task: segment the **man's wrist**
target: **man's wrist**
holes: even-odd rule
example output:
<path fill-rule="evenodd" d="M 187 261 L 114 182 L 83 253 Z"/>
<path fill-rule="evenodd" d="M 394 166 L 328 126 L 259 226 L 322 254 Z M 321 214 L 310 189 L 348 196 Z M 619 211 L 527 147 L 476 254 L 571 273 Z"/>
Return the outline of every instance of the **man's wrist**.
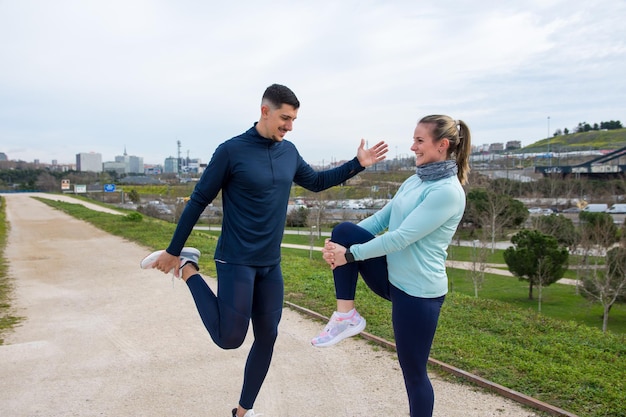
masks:
<path fill-rule="evenodd" d="M 355 260 L 354 256 L 350 251 L 350 249 L 347 249 L 345 253 L 345 258 L 347 263 L 351 263 L 355 262 Z"/>

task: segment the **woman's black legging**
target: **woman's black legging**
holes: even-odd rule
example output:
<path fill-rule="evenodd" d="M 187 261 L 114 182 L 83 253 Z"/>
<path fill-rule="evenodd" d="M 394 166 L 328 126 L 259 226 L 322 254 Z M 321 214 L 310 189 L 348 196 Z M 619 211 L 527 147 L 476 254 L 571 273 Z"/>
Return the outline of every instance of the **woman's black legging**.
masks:
<path fill-rule="evenodd" d="M 413 297 L 389 283 L 386 257 L 379 257 L 344 265 L 333 270 L 335 289 L 337 299 L 354 300 L 359 272 L 369 288 L 378 295 L 392 302 L 392 321 L 398 357 L 403 374 L 409 401 L 410 417 L 431 417 L 433 412 L 434 394 L 427 372 L 427 364 L 438 321 L 440 310 L 445 297 L 429 298 Z M 330 240 L 348 248 L 353 244 L 366 242 L 374 238 L 372 234 L 355 224 L 347 222 L 335 226 Z"/>

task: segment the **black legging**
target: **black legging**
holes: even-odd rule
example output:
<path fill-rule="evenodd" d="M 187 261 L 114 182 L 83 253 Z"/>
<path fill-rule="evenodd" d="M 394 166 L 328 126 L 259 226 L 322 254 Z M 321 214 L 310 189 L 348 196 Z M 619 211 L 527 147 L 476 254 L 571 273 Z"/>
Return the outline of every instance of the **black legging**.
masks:
<path fill-rule="evenodd" d="M 337 299 L 354 300 L 359 272 L 370 289 L 378 295 L 392 302 L 392 321 L 398 357 L 401 367 L 409 400 L 411 417 L 431 417 L 433 412 L 434 394 L 427 372 L 427 364 L 438 321 L 440 310 L 446 296 L 427 298 L 414 297 L 397 288 L 389 282 L 386 257 L 379 257 L 344 265 L 333 270 Z M 340 224 L 333 229 L 331 240 L 346 247 L 371 240 L 375 237 L 364 229 L 352 223 L 347 222 Z"/>
<path fill-rule="evenodd" d="M 186 280 L 203 323 L 215 344 L 224 349 L 232 349 L 240 347 L 246 336 L 250 320 L 252 320 L 254 340 L 246 362 L 243 386 L 239 404 L 246 409 L 252 408 L 269 368 L 277 335 L 278 326 L 282 314 L 284 287 L 280 264 L 269 267 L 254 267 L 229 264 L 216 261 L 218 284 L 218 293 L 217 297 L 198 273 Z"/>

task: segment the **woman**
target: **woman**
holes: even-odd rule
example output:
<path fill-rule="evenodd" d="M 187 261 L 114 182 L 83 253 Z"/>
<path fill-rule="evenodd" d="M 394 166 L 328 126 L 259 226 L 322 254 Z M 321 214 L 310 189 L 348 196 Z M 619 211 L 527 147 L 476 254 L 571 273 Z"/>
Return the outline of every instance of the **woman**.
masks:
<path fill-rule="evenodd" d="M 415 130 L 411 150 L 415 153 L 417 172 L 403 183 L 392 200 L 378 212 L 358 224 L 342 223 L 335 228 L 323 251 L 323 257 L 330 264 L 334 276 L 337 307 L 325 329 L 311 343 L 319 347 L 330 346 L 347 337 L 360 333 L 365 327 L 365 321 L 354 308 L 357 279 L 359 272 L 367 285 L 378 295 L 392 302 L 392 320 L 398 357 L 402 369 L 409 400 L 411 417 L 432 416 L 434 399 L 433 389 L 427 374 L 427 363 L 439 316 L 448 286 L 445 264 L 448 246 L 464 213 L 465 195 L 462 186 L 467 180 L 471 145 L 470 130 L 464 122 L 444 115 L 431 115 L 420 119 Z"/>

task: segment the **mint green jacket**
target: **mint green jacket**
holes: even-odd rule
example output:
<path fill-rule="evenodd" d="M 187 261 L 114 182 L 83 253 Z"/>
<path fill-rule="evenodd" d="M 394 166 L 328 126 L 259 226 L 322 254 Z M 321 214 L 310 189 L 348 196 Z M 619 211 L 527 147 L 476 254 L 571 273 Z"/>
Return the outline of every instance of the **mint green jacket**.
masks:
<path fill-rule="evenodd" d="M 435 181 L 422 181 L 416 174 L 403 183 L 391 201 L 374 215 L 365 219 L 357 224 L 378 237 L 368 242 L 351 246 L 351 252 L 357 261 L 387 255 L 389 282 L 411 296 L 433 298 L 446 294 L 448 290 L 448 282 L 445 263 L 447 258 L 447 249 L 453 237 L 464 212 L 466 203 L 465 193 L 456 175 Z"/>

